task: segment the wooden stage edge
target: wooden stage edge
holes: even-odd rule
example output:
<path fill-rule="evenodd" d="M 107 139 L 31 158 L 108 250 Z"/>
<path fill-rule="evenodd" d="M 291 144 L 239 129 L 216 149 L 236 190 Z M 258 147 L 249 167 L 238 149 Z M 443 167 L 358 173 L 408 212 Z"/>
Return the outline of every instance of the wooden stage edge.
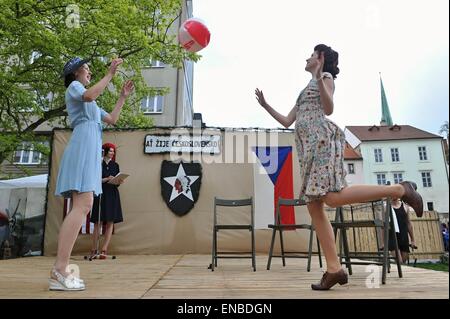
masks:
<path fill-rule="evenodd" d="M 306 271 L 307 259 L 286 259 L 286 266 L 282 267 L 281 258 L 273 258 L 271 270 L 266 270 L 267 255 L 258 255 L 256 260 L 257 272 L 252 271 L 250 259 L 220 259 L 218 265 L 214 272 L 208 269 L 211 259 L 210 255 L 120 255 L 115 259 L 87 261 L 81 256 L 72 256 L 71 263 L 79 267 L 81 277 L 86 281 L 86 290 L 79 292 L 56 292 L 48 290 L 48 276 L 55 257 L 33 257 L 5 260 L 0 260 L 0 299 L 95 298 L 146 299 L 330 299 L 449 299 L 449 273 L 418 268 L 403 266 L 403 278 L 398 277 L 396 266 L 392 266 L 385 285 L 377 282 L 381 275 L 381 267 L 353 265 L 353 274 L 349 278 L 349 284 L 335 287 L 328 291 L 312 291 L 310 285 L 320 280 L 324 270 L 320 269 L 317 257 L 313 257 L 311 272 Z"/>

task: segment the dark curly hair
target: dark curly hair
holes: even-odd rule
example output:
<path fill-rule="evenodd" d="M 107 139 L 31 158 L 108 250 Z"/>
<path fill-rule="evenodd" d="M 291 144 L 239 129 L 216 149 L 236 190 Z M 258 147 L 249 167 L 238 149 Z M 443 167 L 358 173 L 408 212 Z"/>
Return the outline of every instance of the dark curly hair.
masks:
<path fill-rule="evenodd" d="M 76 78 L 74 73 L 69 73 L 71 74 L 66 75 L 64 79 L 64 84 L 66 88 L 69 87 L 70 84 L 74 81 L 75 81 Z"/>
<path fill-rule="evenodd" d="M 340 71 L 338 67 L 337 68 L 339 54 L 330 47 L 324 44 L 319 44 L 314 47 L 314 51 L 320 52 L 318 53 L 324 52 L 324 56 L 325 60 L 323 68 L 323 72 L 330 72 L 333 77 L 335 80 L 337 73 L 338 75 Z"/>

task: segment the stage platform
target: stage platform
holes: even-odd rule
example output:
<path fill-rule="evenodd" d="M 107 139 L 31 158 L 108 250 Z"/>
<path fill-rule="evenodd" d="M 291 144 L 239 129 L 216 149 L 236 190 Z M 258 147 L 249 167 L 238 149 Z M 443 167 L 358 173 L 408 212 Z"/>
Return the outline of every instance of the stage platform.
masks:
<path fill-rule="evenodd" d="M 309 285 L 321 279 L 323 270 L 319 268 L 317 257 L 313 260 L 311 272 L 306 271 L 306 259 L 286 259 L 286 267 L 282 266 L 281 259 L 273 258 L 271 270 L 266 270 L 267 255 L 257 255 L 257 271 L 253 272 L 250 259 L 220 259 L 218 266 L 213 272 L 207 268 L 211 261 L 210 255 L 119 255 L 116 259 L 87 261 L 81 256 L 74 256 L 70 262 L 80 267 L 81 277 L 86 281 L 86 290 L 81 292 L 49 292 L 47 280 L 51 266 L 54 261 L 54 257 L 31 257 L 7 260 L 0 260 L 0 299 L 21 298 L 116 298 L 187 299 L 306 299 L 333 298 L 348 299 L 375 298 L 379 299 L 416 298 L 421 299 L 428 298 L 449 299 L 449 273 L 422 269 L 403 265 L 403 278 L 399 278 L 394 264 L 387 278 L 387 284 L 368 289 L 368 277 L 373 269 L 368 269 L 364 266 L 353 266 L 354 272 L 346 286 L 338 286 L 328 291 L 312 291 Z"/>

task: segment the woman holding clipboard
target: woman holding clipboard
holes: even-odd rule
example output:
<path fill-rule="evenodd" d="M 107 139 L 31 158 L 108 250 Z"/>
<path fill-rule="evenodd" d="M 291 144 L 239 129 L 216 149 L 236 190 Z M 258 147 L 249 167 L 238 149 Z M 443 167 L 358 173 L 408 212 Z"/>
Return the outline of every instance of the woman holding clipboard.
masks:
<path fill-rule="evenodd" d="M 100 224 L 106 223 L 106 228 L 104 232 L 105 238 L 101 251 L 99 255 L 99 259 L 106 259 L 109 244 L 111 240 L 114 224 L 119 223 L 123 221 L 119 190 L 118 189 L 119 185 L 123 183 L 123 179 L 116 183 L 111 182 L 115 176 L 121 172 L 119 166 L 115 160 L 116 148 L 114 144 L 106 143 L 102 147 L 104 156 L 102 163 L 102 189 L 100 213 Z M 95 197 L 93 208 L 91 214 L 90 220 L 94 225 L 93 240 L 92 244 L 91 257 L 98 255 L 97 248 L 97 239 L 99 235 L 99 197 Z"/>

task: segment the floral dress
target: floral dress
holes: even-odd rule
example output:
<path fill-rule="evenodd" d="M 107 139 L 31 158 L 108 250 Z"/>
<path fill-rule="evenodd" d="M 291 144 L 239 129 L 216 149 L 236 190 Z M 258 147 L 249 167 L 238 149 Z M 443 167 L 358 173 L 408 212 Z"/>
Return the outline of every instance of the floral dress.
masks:
<path fill-rule="evenodd" d="M 300 167 L 300 199 L 308 203 L 316 200 L 330 192 L 338 192 L 346 186 L 343 152 L 345 144 L 345 136 L 343 131 L 334 123 L 326 118 L 320 99 L 319 87 L 316 80 L 312 79 L 308 84 L 301 92 L 296 103 L 297 108 L 295 128 L 295 139 L 298 155 Z M 327 78 L 332 76 L 328 73 L 323 73 Z"/>

